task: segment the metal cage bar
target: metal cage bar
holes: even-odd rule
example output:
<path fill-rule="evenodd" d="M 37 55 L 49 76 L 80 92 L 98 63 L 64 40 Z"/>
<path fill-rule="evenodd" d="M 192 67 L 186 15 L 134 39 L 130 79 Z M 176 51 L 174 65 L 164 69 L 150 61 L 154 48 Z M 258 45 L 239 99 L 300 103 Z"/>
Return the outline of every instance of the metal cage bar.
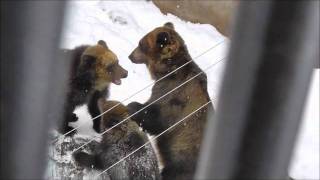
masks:
<path fill-rule="evenodd" d="M 243 2 L 240 8 L 238 20 L 234 30 L 231 49 L 217 112 L 217 121 L 210 121 L 200 161 L 196 179 L 267 178 L 283 178 L 287 176 L 287 171 L 311 73 L 314 59 L 319 59 L 319 26 L 318 22 L 319 14 L 312 14 L 318 10 L 320 2 L 314 1 L 290 2 L 263 1 L 265 2 Z M 64 9 L 64 1 L 1 1 L 1 122 L 1 137 L 0 141 L 1 159 L 1 178 L 12 178 L 41 179 L 44 171 L 47 134 L 49 122 L 55 122 L 62 107 L 68 64 L 62 59 L 56 59 L 55 54 L 61 34 L 61 26 Z"/>
<path fill-rule="evenodd" d="M 240 5 L 236 22 L 231 40 L 231 47 L 221 90 L 215 119 L 211 118 L 209 122 L 195 179 L 283 179 L 287 178 L 288 169 L 302 112 L 314 62 L 319 59 L 319 1 L 242 1 Z"/>
<path fill-rule="evenodd" d="M 46 165 L 46 158 L 47 142 L 49 123 L 56 122 L 57 117 L 53 114 L 59 114 L 64 98 L 64 88 L 68 66 L 63 59 L 56 58 L 55 54 L 59 43 L 64 11 L 64 1 L 33 1 L 1 1 L 1 111 L 1 134 L 0 149 L 1 151 L 0 178 L 11 179 L 42 179 Z"/>

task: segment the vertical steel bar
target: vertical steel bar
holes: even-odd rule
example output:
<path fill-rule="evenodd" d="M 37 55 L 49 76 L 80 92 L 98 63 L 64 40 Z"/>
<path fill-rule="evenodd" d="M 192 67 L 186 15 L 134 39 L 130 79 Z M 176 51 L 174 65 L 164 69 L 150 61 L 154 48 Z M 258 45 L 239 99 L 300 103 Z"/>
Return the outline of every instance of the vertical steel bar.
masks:
<path fill-rule="evenodd" d="M 60 38 L 64 11 L 64 1 L 33 1 L 1 1 L 1 105 L 1 139 L 0 143 L 1 157 L 1 178 L 12 179 L 42 179 L 46 165 L 45 156 L 47 148 L 47 142 L 49 123 L 55 122 L 57 117 L 53 114 L 60 114 L 64 96 L 63 89 L 65 86 L 68 67 L 66 63 L 61 59 L 56 58 L 56 51 L 58 47 Z"/>
<path fill-rule="evenodd" d="M 315 60 L 319 60 L 319 6 L 319 1 L 245 1 L 240 3 L 238 15 L 231 40 L 231 46 L 228 63 L 226 68 L 222 87 L 220 91 L 220 98 L 215 119 L 211 118 L 209 122 L 195 179 L 281 179 L 287 178 L 287 173 L 302 112 L 313 66 Z"/>

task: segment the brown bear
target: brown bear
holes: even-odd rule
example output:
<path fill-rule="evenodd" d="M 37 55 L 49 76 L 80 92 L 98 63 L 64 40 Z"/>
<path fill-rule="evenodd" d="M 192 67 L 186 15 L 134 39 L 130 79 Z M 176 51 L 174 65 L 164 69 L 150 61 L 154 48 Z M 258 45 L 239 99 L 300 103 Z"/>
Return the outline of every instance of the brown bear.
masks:
<path fill-rule="evenodd" d="M 140 41 L 138 47 L 130 54 L 129 59 L 134 63 L 141 64 L 145 64 L 154 80 L 158 80 L 172 71 L 190 61 L 187 65 L 171 74 L 167 77 L 155 83 L 152 89 L 152 94 L 150 98 L 146 103 L 142 104 L 135 102 L 128 104 L 130 114 L 134 114 L 142 108 L 148 106 L 147 108 L 132 117 L 144 130 L 152 135 L 157 135 L 162 132 L 200 107 L 210 101 L 207 89 L 207 79 L 205 73 L 192 61 L 184 41 L 175 30 L 173 24 L 169 22 L 163 26 L 155 29 L 144 36 Z M 208 111 L 214 109 L 211 103 L 199 111 L 186 119 L 183 124 L 179 125 L 158 137 L 156 142 L 160 157 L 159 161 L 163 164 L 163 168 L 161 173 L 163 180 L 192 179 L 194 175 L 200 147 L 207 118 Z M 203 73 L 153 104 L 149 104 L 156 100 L 171 90 L 180 85 L 199 73 Z"/>
<path fill-rule="evenodd" d="M 135 122 L 129 119 L 104 134 L 101 141 L 92 154 L 90 154 L 83 152 L 77 152 L 73 154 L 75 161 L 82 166 L 99 170 L 104 170 L 120 160 L 146 143 L 148 139 L 145 133 L 139 130 L 139 126 Z M 150 143 L 134 153 L 127 159 L 111 168 L 108 172 L 110 179 L 121 179 L 140 180 L 159 179 L 160 176 L 156 156 Z M 116 101 L 107 101 L 104 99 L 99 99 L 99 106 L 102 112 L 111 109 L 108 113 L 104 114 L 100 126 L 102 132 L 103 132 L 127 118 L 129 117 L 127 107 Z"/>
<path fill-rule="evenodd" d="M 71 58 L 71 68 L 67 96 L 64 108 L 64 118 L 62 126 L 58 130 L 62 133 L 66 133 L 74 130 L 67 123 L 77 121 L 77 117 L 73 112 L 76 106 L 87 104 L 90 115 L 94 118 L 100 114 L 97 102 L 99 98 L 106 98 L 108 94 L 108 87 L 111 82 L 118 85 L 121 85 L 121 79 L 127 77 L 128 72 L 120 66 L 116 55 L 108 48 L 106 43 L 101 39 L 96 45 L 84 45 L 71 50 L 64 50 L 64 56 Z M 93 120 L 93 127 L 96 132 L 99 132 L 100 117 Z"/>

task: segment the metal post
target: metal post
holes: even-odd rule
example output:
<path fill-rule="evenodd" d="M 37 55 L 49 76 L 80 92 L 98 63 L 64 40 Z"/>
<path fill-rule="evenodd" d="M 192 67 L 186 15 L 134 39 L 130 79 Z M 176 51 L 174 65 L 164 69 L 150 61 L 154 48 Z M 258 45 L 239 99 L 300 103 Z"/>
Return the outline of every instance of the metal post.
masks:
<path fill-rule="evenodd" d="M 64 1 L 1 1 L 1 101 L 1 135 L 0 147 L 1 153 L 1 169 L 0 178 L 11 179 L 42 179 L 46 163 L 45 158 L 47 147 L 47 142 L 49 123 L 55 122 L 56 118 L 55 114 L 61 114 L 60 112 L 64 98 L 64 89 L 68 67 L 64 60 L 56 58 L 56 52 L 60 38 L 62 21 L 64 12 Z"/>
<path fill-rule="evenodd" d="M 291 158 L 296 136 L 300 121 L 314 61 L 319 59 L 319 1 L 243 1 L 240 5 L 233 35 L 231 39 L 231 46 L 228 63 L 225 72 L 215 119 L 211 118 L 207 127 L 206 137 L 203 143 L 201 157 L 198 163 L 196 179 L 283 179 L 287 178 L 288 167 Z"/>

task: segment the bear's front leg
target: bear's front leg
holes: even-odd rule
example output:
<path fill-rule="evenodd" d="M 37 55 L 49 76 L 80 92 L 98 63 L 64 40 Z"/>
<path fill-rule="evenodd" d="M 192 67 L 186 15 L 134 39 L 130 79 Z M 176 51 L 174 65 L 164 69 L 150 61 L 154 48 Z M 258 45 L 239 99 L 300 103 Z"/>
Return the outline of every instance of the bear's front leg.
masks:
<path fill-rule="evenodd" d="M 130 118 L 134 121 L 137 122 L 137 123 L 139 126 L 143 117 L 142 114 L 143 116 L 143 114 L 139 112 L 140 113 L 135 113 L 144 107 L 144 105 L 140 103 L 136 102 L 132 102 L 127 105 L 128 111 L 131 117 L 131 115 L 134 115 Z"/>
<path fill-rule="evenodd" d="M 129 114 L 134 116 L 130 118 L 135 121 L 139 126 L 143 128 L 143 130 L 151 134 L 152 135 L 156 135 L 160 133 L 164 130 L 162 120 L 161 121 L 160 105 L 154 104 L 148 106 L 148 104 L 143 105 L 137 102 L 133 102 L 129 104 L 128 105 Z M 145 107 L 147 107 L 145 109 L 141 110 L 141 109 Z"/>
<path fill-rule="evenodd" d="M 94 119 L 93 120 L 93 129 L 98 133 L 100 133 L 100 127 L 101 117 L 102 116 L 98 117 L 102 112 L 100 112 L 98 105 L 98 99 L 102 97 L 104 98 L 104 96 L 101 92 L 97 91 L 95 91 L 89 101 L 88 106 L 88 110 L 92 118 L 96 118 Z"/>
<path fill-rule="evenodd" d="M 61 134 L 66 134 L 67 136 L 71 136 L 77 132 L 73 127 L 69 126 L 69 122 L 74 122 L 78 120 L 78 117 L 73 113 L 74 107 L 71 103 L 67 103 L 65 106 L 63 117 L 63 122 L 61 122 L 59 129 L 58 127 L 58 132 L 63 133 Z"/>

